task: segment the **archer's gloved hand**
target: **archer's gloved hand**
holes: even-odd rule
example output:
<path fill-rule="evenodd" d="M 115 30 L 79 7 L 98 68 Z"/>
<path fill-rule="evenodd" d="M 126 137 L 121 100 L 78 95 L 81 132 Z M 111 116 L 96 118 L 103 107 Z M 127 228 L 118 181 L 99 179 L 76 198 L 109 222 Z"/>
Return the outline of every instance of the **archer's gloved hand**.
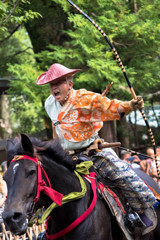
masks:
<path fill-rule="evenodd" d="M 137 97 L 136 101 L 135 99 L 132 99 L 129 103 L 131 110 L 134 111 L 138 109 L 142 109 L 144 106 L 144 102 L 142 97 L 141 96 L 137 96 Z"/>

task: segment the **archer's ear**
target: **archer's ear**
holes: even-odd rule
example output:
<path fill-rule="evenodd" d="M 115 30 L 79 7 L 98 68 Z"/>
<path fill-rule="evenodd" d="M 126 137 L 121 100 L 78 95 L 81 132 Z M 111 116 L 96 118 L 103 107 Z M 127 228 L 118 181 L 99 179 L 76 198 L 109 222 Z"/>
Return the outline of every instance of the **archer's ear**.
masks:
<path fill-rule="evenodd" d="M 32 156 L 34 152 L 33 145 L 28 136 L 24 134 L 21 134 L 21 142 L 22 146 L 25 151 L 30 153 Z"/>
<path fill-rule="evenodd" d="M 70 91 L 73 87 L 73 82 L 71 81 L 69 81 L 68 84 Z"/>

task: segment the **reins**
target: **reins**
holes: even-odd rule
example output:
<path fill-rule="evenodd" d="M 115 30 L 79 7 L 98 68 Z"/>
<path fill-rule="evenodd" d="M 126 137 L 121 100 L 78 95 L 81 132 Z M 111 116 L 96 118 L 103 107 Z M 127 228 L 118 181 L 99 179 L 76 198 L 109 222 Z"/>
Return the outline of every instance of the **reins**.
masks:
<path fill-rule="evenodd" d="M 97 193 L 95 177 L 96 177 L 96 173 L 95 172 L 91 172 L 90 171 L 89 176 L 85 176 L 86 178 L 88 177 L 91 183 L 91 185 L 93 193 L 93 198 L 91 203 L 88 209 L 80 216 L 73 222 L 68 226 L 62 230 L 54 234 L 50 235 L 47 234 L 47 232 L 46 230 L 47 239 L 53 240 L 61 237 L 65 235 L 71 231 L 76 227 L 83 221 L 87 218 L 94 208 L 96 204 L 97 200 Z"/>
<path fill-rule="evenodd" d="M 31 160 L 31 161 L 35 162 L 38 166 L 38 178 L 37 191 L 36 196 L 33 201 L 34 203 L 38 202 L 40 193 L 42 191 L 47 195 L 53 200 L 53 202 L 44 212 L 41 218 L 37 220 L 37 225 L 42 224 L 47 217 L 46 225 L 46 227 L 49 219 L 48 215 L 49 216 L 53 209 L 66 203 L 82 198 L 86 194 L 87 188 L 85 183 L 81 176 L 80 176 L 78 172 L 85 175 L 85 177 L 90 179 L 92 191 L 93 191 L 93 198 L 91 203 L 88 209 L 72 223 L 68 226 L 62 230 L 57 233 L 50 235 L 47 234 L 47 229 L 46 231 L 47 239 L 55 239 L 59 238 L 68 233 L 81 223 L 83 221 L 84 221 L 94 208 L 97 200 L 96 183 L 95 176 L 96 178 L 96 173 L 94 172 L 89 173 L 89 169 L 93 164 L 93 162 L 91 161 L 83 162 L 79 164 L 77 164 L 76 169 L 78 171 L 74 171 L 74 172 L 77 176 L 80 182 L 81 188 L 81 192 L 72 192 L 64 196 L 62 194 L 51 188 L 51 184 L 47 175 L 41 164 L 38 160 L 37 158 L 28 156 L 26 155 L 16 155 L 11 162 L 17 161 L 23 159 Z M 47 187 L 45 182 L 42 178 L 41 174 L 41 170 L 42 170 L 49 185 L 49 187 Z M 30 220 L 29 225 L 30 225 L 34 223 L 35 217 L 34 217 Z M 37 213 L 37 217 L 40 210 L 38 208 Z M 89 174 L 89 176 L 88 176 L 85 174 Z"/>
<path fill-rule="evenodd" d="M 80 182 L 81 188 L 82 189 L 81 192 L 72 192 L 68 194 L 63 196 L 62 203 L 63 206 L 65 204 L 72 201 L 77 200 L 85 196 L 87 190 L 86 185 L 83 180 L 81 176 L 75 171 L 75 173 L 77 176 Z M 54 209 L 58 207 L 58 206 L 54 201 L 43 213 L 42 217 L 41 218 L 37 220 L 37 225 L 39 225 L 43 223 L 47 218 L 53 210 Z M 32 220 L 33 219 L 29 220 L 32 221 Z"/>

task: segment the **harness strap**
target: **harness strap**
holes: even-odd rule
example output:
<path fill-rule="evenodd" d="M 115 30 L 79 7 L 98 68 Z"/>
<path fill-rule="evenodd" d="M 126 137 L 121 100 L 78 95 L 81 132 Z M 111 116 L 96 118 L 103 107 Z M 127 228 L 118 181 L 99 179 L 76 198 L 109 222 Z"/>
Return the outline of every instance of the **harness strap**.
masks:
<path fill-rule="evenodd" d="M 117 196 L 110 188 L 107 187 L 109 186 L 103 185 L 100 181 L 98 184 L 98 187 L 102 193 L 104 192 L 104 188 L 106 188 L 111 196 L 112 196 L 117 204 L 117 207 L 121 208 L 122 212 L 125 214 L 126 213 L 124 209 Z"/>
<path fill-rule="evenodd" d="M 93 193 L 93 199 L 88 209 L 79 217 L 72 223 L 68 226 L 62 230 L 54 234 L 50 235 L 47 234 L 47 230 L 46 233 L 47 239 L 53 240 L 61 237 L 65 235 L 75 228 L 77 226 L 88 217 L 88 216 L 92 211 L 94 208 L 96 204 L 97 199 L 96 184 L 95 178 L 96 174 L 97 173 L 92 172 L 89 174 L 91 178 L 89 178 L 91 182 L 91 185 Z M 47 227 L 48 225 L 48 220 L 50 219 L 47 219 L 46 224 Z"/>
<path fill-rule="evenodd" d="M 61 206 L 63 196 L 64 195 L 60 193 L 55 190 L 51 187 L 51 184 L 47 175 L 45 171 L 41 165 L 38 165 L 38 181 L 37 190 L 37 194 L 34 200 L 32 201 L 34 202 L 38 202 L 40 193 L 42 190 L 44 193 L 45 194 L 53 200 L 51 201 L 53 201 L 60 206 Z M 49 187 L 48 187 L 43 179 L 42 180 L 41 173 L 41 168 L 49 184 Z"/>
<path fill-rule="evenodd" d="M 69 202 L 77 200 L 81 198 L 86 194 L 87 188 L 85 183 L 80 175 L 75 171 L 74 171 L 78 178 L 80 182 L 81 188 L 82 188 L 81 192 L 72 192 L 68 194 L 63 196 L 62 202 L 62 206 L 63 205 Z M 37 220 L 37 225 L 41 225 L 48 217 L 53 210 L 54 209 L 59 206 L 54 202 L 44 211 L 44 212 L 41 218 Z M 32 220 L 31 218 L 30 223 Z"/>

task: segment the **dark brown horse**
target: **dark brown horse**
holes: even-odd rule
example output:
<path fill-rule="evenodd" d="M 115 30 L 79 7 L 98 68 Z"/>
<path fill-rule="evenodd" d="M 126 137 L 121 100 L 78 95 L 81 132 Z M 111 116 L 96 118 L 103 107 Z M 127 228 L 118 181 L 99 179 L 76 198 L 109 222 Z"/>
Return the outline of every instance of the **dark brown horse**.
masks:
<path fill-rule="evenodd" d="M 74 161 L 67 157 L 67 156 L 57 141 L 46 142 L 42 142 L 37 139 L 30 139 L 25 135 L 22 134 L 21 137 L 12 140 L 8 140 L 7 148 L 8 156 L 8 169 L 4 176 L 5 181 L 7 182 L 8 190 L 8 194 L 3 215 L 4 222 L 11 232 L 16 235 L 23 235 L 26 231 L 28 221 L 38 208 L 46 207 L 47 208 L 54 202 L 51 198 L 45 191 L 41 191 L 39 196 L 37 195 L 39 191 L 37 188 L 39 180 L 38 170 L 41 162 L 42 177 L 44 181 L 41 187 L 49 187 L 49 182 L 47 178 L 48 175 L 52 188 L 56 197 L 55 198 L 58 203 L 62 193 L 63 197 L 72 192 L 81 192 L 81 187 L 79 179 L 73 170 L 74 168 Z M 59 239 L 64 240 L 112 240 L 122 240 L 123 236 L 121 231 L 106 205 L 102 199 L 97 198 L 96 205 L 86 219 L 85 219 L 78 225 Z M 87 191 L 84 197 L 57 207 L 51 212 L 48 222 L 48 227 L 47 234 L 52 235 L 64 229 L 71 224 L 91 206 L 93 198 L 93 193 L 90 183 L 85 179 L 83 179 L 87 187 Z M 153 238 L 149 235 L 140 239 L 150 239 L 159 240 L 160 237 Z M 38 164 L 33 160 L 38 159 Z M 18 154 L 18 158 L 14 156 Z M 11 161 L 14 157 L 15 161 Z"/>

